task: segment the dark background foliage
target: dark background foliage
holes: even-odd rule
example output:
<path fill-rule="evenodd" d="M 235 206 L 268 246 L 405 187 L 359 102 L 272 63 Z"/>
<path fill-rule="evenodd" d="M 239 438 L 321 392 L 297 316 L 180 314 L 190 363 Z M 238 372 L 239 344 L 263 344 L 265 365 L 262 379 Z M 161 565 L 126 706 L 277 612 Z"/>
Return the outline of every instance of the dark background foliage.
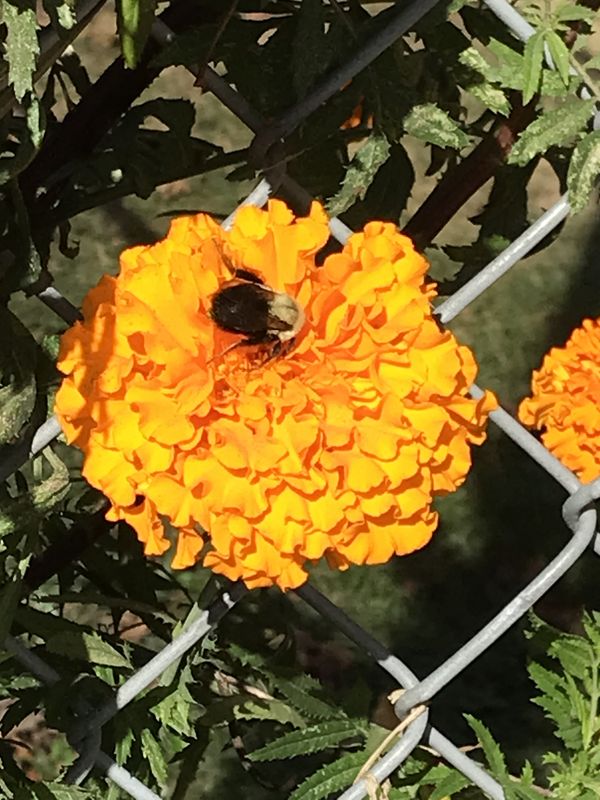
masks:
<path fill-rule="evenodd" d="M 205 2 L 122 0 L 116 4 L 4 0 L 3 13 L 5 72 L 0 104 L 3 151 L 0 157 L 0 465 L 20 464 L 34 433 L 53 406 L 57 336 L 67 325 L 35 296 L 54 285 L 76 306 L 103 272 L 116 273 L 120 250 L 164 235 L 171 217 L 191 210 L 226 216 L 263 175 L 248 129 L 192 77 L 211 63 L 266 120 L 274 120 L 307 95 L 397 13 L 397 4 L 337 0 Z M 586 317 L 600 316 L 600 278 L 594 262 L 600 238 L 596 210 L 588 201 L 600 160 L 599 138 L 589 127 L 593 103 L 579 95 L 583 85 L 596 100 L 596 3 L 518 4 L 540 31 L 525 47 L 482 4 L 456 1 L 439 5 L 287 136 L 267 173 L 282 167 L 353 228 L 373 218 L 397 221 L 426 253 L 443 296 L 463 285 L 558 198 L 568 185 L 577 214 L 458 317 L 451 327 L 475 352 L 481 367 L 480 385 L 491 386 L 511 413 L 527 391 L 532 369 Z M 0 688 L 4 704 L 0 745 L 6 797 L 118 797 L 97 775 L 75 790 L 54 782 L 73 755 L 54 730 L 68 730 L 73 712 L 64 699 L 78 694 L 94 704 L 162 647 L 218 590 L 202 568 L 174 575 L 167 561 L 145 561 L 131 531 L 103 520 L 102 501 L 81 479 L 79 454 L 58 442 L 0 485 L 0 633 L 20 636 L 64 677 L 53 688 L 42 688 L 8 655 L 0 663 Z M 392 687 L 384 674 L 297 599 L 272 590 L 248 596 L 207 641 L 105 727 L 103 746 L 140 779 L 174 797 L 287 796 L 299 781 L 340 752 L 304 754 L 293 766 L 253 762 L 247 754 L 279 734 L 320 721 L 339 726 L 335 746 L 353 755 L 361 732 L 395 724 L 386 696 Z M 334 573 L 317 566 L 310 580 L 423 676 L 449 656 L 522 588 L 564 544 L 569 534 L 561 519 L 562 491 L 523 452 L 492 428 L 464 487 L 438 503 L 442 525 L 426 550 L 382 566 Z M 527 756 L 538 764 L 551 743 L 551 728 L 530 700 L 534 689 L 525 669 L 533 648 L 518 625 L 448 687 L 433 703 L 432 721 L 459 745 L 476 741 L 463 712 L 483 719 L 499 741 L 514 772 Z M 538 605 L 536 613 L 562 630 L 579 630 L 582 609 L 599 606 L 596 557 L 589 552 Z M 148 34 L 156 14 L 178 35 L 165 47 Z M 550 49 L 556 70 L 544 63 L 544 43 Z M 358 110 L 355 128 L 342 125 Z"/>

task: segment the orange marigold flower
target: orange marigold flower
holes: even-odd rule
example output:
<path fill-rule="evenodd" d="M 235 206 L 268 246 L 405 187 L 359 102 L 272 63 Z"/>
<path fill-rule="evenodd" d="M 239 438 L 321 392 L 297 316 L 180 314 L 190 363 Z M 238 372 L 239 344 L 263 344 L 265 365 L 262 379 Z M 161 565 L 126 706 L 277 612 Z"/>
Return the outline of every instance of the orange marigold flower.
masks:
<path fill-rule="evenodd" d="M 582 327 L 575 330 L 564 347 L 551 349 L 544 359 L 541 368 L 532 374 L 532 396 L 522 401 L 519 408 L 519 418 L 525 424 L 544 431 L 541 438 L 545 446 L 583 481 L 588 482 L 600 476 L 600 319 L 583 321 Z"/>
<path fill-rule="evenodd" d="M 56 411 L 68 439 L 85 451 L 84 476 L 110 499 L 109 519 L 128 521 L 151 556 L 163 554 L 170 545 L 166 530 L 179 532 L 173 567 L 190 567 L 204 554 L 204 565 L 250 587 L 278 584 L 283 590 L 306 581 L 306 564 L 325 556 L 331 565 L 344 570 L 349 564 L 378 564 L 426 545 L 437 525 L 432 496 L 452 491 L 463 482 L 471 464 L 469 444 L 483 442 L 485 421 L 496 400 L 489 394 L 476 401 L 467 396 L 477 370 L 472 353 L 432 318 L 433 285 L 425 283 L 426 261 L 391 223 L 371 222 L 318 269 L 314 257 L 329 238 L 328 222 L 322 207 L 315 202 L 306 218 L 295 218 L 283 202 L 272 200 L 267 209 L 241 208 L 228 232 L 204 214 L 174 220 L 164 241 L 123 252 L 119 277 L 104 277 L 84 302 L 84 319 L 63 335 L 59 366 L 66 376 L 56 397 Z M 261 275 L 266 285 L 295 299 L 306 316 L 291 351 L 267 360 L 262 347 L 232 347 L 244 337 L 222 331 L 209 315 L 214 295 L 231 280 L 237 267 Z"/>

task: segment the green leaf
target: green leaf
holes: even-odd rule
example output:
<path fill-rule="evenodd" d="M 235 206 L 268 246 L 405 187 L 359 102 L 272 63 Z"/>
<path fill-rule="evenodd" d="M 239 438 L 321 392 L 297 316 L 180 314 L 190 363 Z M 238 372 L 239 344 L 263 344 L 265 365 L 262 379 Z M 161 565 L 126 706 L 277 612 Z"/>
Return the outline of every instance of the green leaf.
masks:
<path fill-rule="evenodd" d="M 415 106 L 405 120 L 405 129 L 408 134 L 428 143 L 444 148 L 460 149 L 467 146 L 470 141 L 469 137 L 447 113 L 432 103 L 428 103 L 419 106 Z"/>
<path fill-rule="evenodd" d="M 278 679 L 274 682 L 276 687 L 298 711 L 310 718 L 328 720 L 326 719 L 345 718 L 345 714 L 341 709 L 334 707 L 315 697 L 297 682 L 293 682 L 281 679 Z"/>
<path fill-rule="evenodd" d="M 499 63 L 493 69 L 490 64 L 491 73 L 485 76 L 491 80 L 493 75 L 495 75 L 495 80 L 502 86 L 509 89 L 522 90 L 524 83 L 524 57 L 515 50 L 497 39 L 491 38 L 488 47 L 489 51 L 495 56 Z"/>
<path fill-rule="evenodd" d="M 284 724 L 290 724 L 298 728 L 305 727 L 305 722 L 302 716 L 294 709 L 282 701 L 278 700 L 259 700 L 250 699 L 235 707 L 233 714 L 236 719 L 251 720 L 272 720 Z"/>
<path fill-rule="evenodd" d="M 168 766 L 161 746 L 151 732 L 145 727 L 141 732 L 141 748 L 143 754 L 148 760 L 151 771 L 159 786 L 164 789 L 166 786 L 168 778 Z"/>
<path fill-rule="evenodd" d="M 509 115 L 511 109 L 509 101 L 503 91 L 499 88 L 483 83 L 477 83 L 465 87 L 468 92 L 486 106 L 491 111 L 507 116 Z"/>
<path fill-rule="evenodd" d="M 102 639 L 99 634 L 92 632 L 65 631 L 49 636 L 46 647 L 50 652 L 76 660 L 84 661 L 88 663 L 121 668 L 131 668 L 131 662 L 109 644 Z"/>
<path fill-rule="evenodd" d="M 543 153 L 553 146 L 558 145 L 564 146 L 586 126 L 594 109 L 595 101 L 573 98 L 557 108 L 545 113 L 529 125 L 521 134 L 512 149 L 508 159 L 508 163 L 522 165 L 526 164 L 537 155 Z"/>
<path fill-rule="evenodd" d="M 297 25 L 292 48 L 292 70 L 294 87 L 298 99 L 302 99 L 309 91 L 327 64 L 325 25 L 325 15 L 322 0 L 303 0 L 297 14 Z"/>
<path fill-rule="evenodd" d="M 374 219 L 398 223 L 401 213 L 405 208 L 411 193 L 415 178 L 413 165 L 403 145 L 399 143 L 393 143 L 390 148 L 390 153 L 388 159 L 377 172 L 362 201 L 357 201 L 345 214 L 344 221 L 353 229 L 363 228 L 367 221 Z"/>
<path fill-rule="evenodd" d="M 560 8 L 555 12 L 553 12 L 558 20 L 565 22 L 586 21 L 592 23 L 596 17 L 596 13 L 593 9 L 582 6 L 578 6 L 573 4 L 566 4 Z"/>
<path fill-rule="evenodd" d="M 289 797 L 289 800 L 322 800 L 334 792 L 339 791 L 351 785 L 359 770 L 368 758 L 364 751 L 358 753 L 344 754 L 341 758 L 317 771 L 296 788 Z"/>
<path fill-rule="evenodd" d="M 41 145 L 44 137 L 46 124 L 45 113 L 35 94 L 30 93 L 27 97 L 24 103 L 25 109 L 25 117 L 31 143 L 35 150 L 37 151 Z"/>
<path fill-rule="evenodd" d="M 453 13 L 457 12 L 472 1 L 470 0 L 451 0 L 447 7 L 447 14 L 449 15 Z"/>
<path fill-rule="evenodd" d="M 467 777 L 457 770 L 449 768 L 444 765 L 438 765 L 443 768 L 444 772 L 431 775 L 437 768 L 430 770 L 423 778 L 422 784 L 426 784 L 434 783 L 435 787 L 428 799 L 429 800 L 444 800 L 454 794 L 471 785 L 471 781 Z"/>
<path fill-rule="evenodd" d="M 51 447 L 47 447 L 35 461 L 45 461 L 51 465 L 51 475 L 31 487 L 31 498 L 36 511 L 46 513 L 65 498 L 70 488 L 70 480 L 68 468 L 56 454 L 52 451 Z"/>
<path fill-rule="evenodd" d="M 489 62 L 484 57 L 481 52 L 474 47 L 468 47 L 459 54 L 458 62 L 465 66 L 470 70 L 479 74 L 487 80 L 492 82 L 496 77 L 496 72 Z"/>
<path fill-rule="evenodd" d="M 30 784 L 31 797 L 37 800 L 50 800 L 50 798 L 55 798 L 55 800 L 90 800 L 91 795 L 87 790 L 74 786 L 69 786 L 59 782 L 54 782 L 46 783 L 45 781 L 43 785 L 37 784 Z"/>
<path fill-rule="evenodd" d="M 600 129 L 587 134 L 577 145 L 570 160 L 567 178 L 570 205 L 574 212 L 579 212 L 587 205 L 600 171 Z"/>
<path fill-rule="evenodd" d="M 9 66 L 9 83 L 13 85 L 16 98 L 21 101 L 27 92 L 31 92 L 33 88 L 33 75 L 36 64 L 36 57 L 39 53 L 35 4 L 34 0 L 25 0 L 13 3 L 8 0 L 3 0 L 1 7 L 2 22 L 6 25 L 5 58 Z"/>
<path fill-rule="evenodd" d="M 0 307 L 0 330 L 4 333 L 0 337 L 0 445 L 11 443 L 15 441 L 26 424 L 30 419 L 35 405 L 37 389 L 35 375 L 35 369 L 37 361 L 37 350 L 35 341 L 29 332 L 16 317 L 6 308 Z"/>
<path fill-rule="evenodd" d="M 119 722 L 115 724 L 115 755 L 116 763 L 121 766 L 125 764 L 130 755 L 135 738 L 135 734 L 133 730 L 132 726 L 122 721 L 121 722 L 118 716 Z"/>
<path fill-rule="evenodd" d="M 582 637 L 569 635 L 565 635 L 552 644 L 548 651 L 550 655 L 558 659 L 564 671 L 568 675 L 574 676 L 580 679 L 584 678 L 587 672 L 596 662 L 595 652 L 591 644 Z"/>
<path fill-rule="evenodd" d="M 569 82 L 570 60 L 570 56 L 568 48 L 562 38 L 554 31 L 547 31 L 545 38 L 545 42 L 547 46 L 554 65 L 564 84 L 568 86 Z"/>
<path fill-rule="evenodd" d="M 508 774 L 505 762 L 504 757 L 498 745 L 493 738 L 489 730 L 479 721 L 470 715 L 465 714 L 465 718 L 477 736 L 478 740 L 482 747 L 491 773 L 498 779 L 503 779 L 508 778 Z"/>
<path fill-rule="evenodd" d="M 365 732 L 354 720 L 332 720 L 307 727 L 301 730 L 289 732 L 271 743 L 250 753 L 247 757 L 252 761 L 268 761 L 288 758 L 315 753 L 340 744 L 345 741 L 358 737 L 364 738 Z"/>
<path fill-rule="evenodd" d="M 345 175 L 341 188 L 335 196 L 328 201 L 327 206 L 328 213 L 332 216 L 336 216 L 349 208 L 356 199 L 363 199 L 378 170 L 387 159 L 390 151 L 390 145 L 384 134 L 374 132 L 359 149 L 354 156 Z"/>
<path fill-rule="evenodd" d="M 182 679 L 170 694 L 165 697 L 156 705 L 150 709 L 152 714 L 157 720 L 177 733 L 189 736 L 193 732 L 189 721 L 190 712 L 193 707 L 197 708 L 198 704 L 187 689 L 186 680 Z M 187 679 L 191 679 L 189 675 Z"/>
<path fill-rule="evenodd" d="M 124 60 L 128 67 L 132 68 L 136 66 L 148 39 L 155 16 L 157 0 L 117 0 L 117 16 L 118 28 Z"/>
<path fill-rule="evenodd" d="M 565 744 L 569 748 L 574 750 L 580 748 L 582 743 L 581 725 L 575 715 L 576 708 L 571 699 L 571 693 L 568 688 L 565 678 L 547 669 L 539 664 L 531 663 L 528 668 L 530 676 L 542 694 L 537 697 L 533 698 L 533 702 L 542 708 L 548 717 L 556 727 L 556 734 Z"/>
<path fill-rule="evenodd" d="M 520 800 L 539 800 L 542 796 L 539 790 L 533 788 L 519 783 L 515 783 L 511 782 L 510 789 L 514 796 Z M 506 793 L 506 787 L 505 789 L 505 795 Z"/>
<path fill-rule="evenodd" d="M 471 78 L 461 82 L 465 89 L 491 110 L 506 116 L 510 113 L 510 105 L 506 96 L 502 90 L 491 84 L 499 82 L 497 71 L 475 47 L 468 47 L 460 53 L 459 60 L 471 73 L 475 72 L 484 79 L 477 82 Z"/>
<path fill-rule="evenodd" d="M 523 103 L 528 104 L 538 90 L 541 78 L 544 54 L 545 31 L 538 31 L 527 40 L 524 50 L 523 77 Z"/>
<path fill-rule="evenodd" d="M 75 13 L 75 0 L 64 0 L 64 3 L 60 0 L 44 0 L 43 4 L 46 11 L 49 15 L 54 23 L 62 27 L 65 31 L 70 30 L 75 26 L 77 21 Z"/>

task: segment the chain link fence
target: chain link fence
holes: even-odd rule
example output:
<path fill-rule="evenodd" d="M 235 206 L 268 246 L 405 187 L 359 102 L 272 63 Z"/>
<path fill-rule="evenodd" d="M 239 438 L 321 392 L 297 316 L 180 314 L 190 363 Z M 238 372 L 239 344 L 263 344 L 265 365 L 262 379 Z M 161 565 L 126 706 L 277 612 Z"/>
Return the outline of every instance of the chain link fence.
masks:
<path fill-rule="evenodd" d="M 394 706 L 398 719 L 407 721 L 404 729 L 388 752 L 373 765 L 368 774 L 339 796 L 345 800 L 358 800 L 372 793 L 373 778 L 380 784 L 420 745 L 426 743 L 494 800 L 505 798 L 502 786 L 464 752 L 428 722 L 428 705 L 449 683 L 487 649 L 534 605 L 575 563 L 590 545 L 600 555 L 600 535 L 596 535 L 596 513 L 591 504 L 600 497 L 600 479 L 584 485 L 507 412 L 500 408 L 491 414 L 491 420 L 558 483 L 568 496 L 563 506 L 563 517 L 572 533 L 571 539 L 538 576 L 453 655 L 420 681 L 407 665 L 313 587 L 306 584 L 295 593 L 359 647 L 404 690 Z M 252 161 L 263 165 L 265 178 L 241 204 L 262 206 L 272 193 L 301 204 L 311 199 L 308 193 L 287 175 L 277 158 L 278 143 L 370 63 L 436 5 L 436 0 L 419 0 L 399 8 L 391 22 L 305 98 L 273 122 L 266 122 L 227 82 L 208 66 L 195 78 L 204 89 L 211 92 L 256 135 L 251 148 Z M 126 681 L 106 704 L 94 709 L 82 696 L 73 703 L 79 719 L 69 737 L 80 756 L 64 777 L 67 783 L 80 784 L 93 767 L 97 768 L 135 800 L 159 800 L 158 796 L 100 749 L 102 727 L 160 677 L 162 673 L 203 638 L 247 592 L 243 585 L 232 585 L 196 621 Z M 481 295 L 566 218 L 571 208 L 565 195 L 518 238 L 465 285 L 435 310 L 443 324 L 451 323 L 475 298 Z M 0 467 L 0 480 L 5 478 L 42 450 L 61 433 L 57 420 L 52 417 L 39 428 L 30 445 L 14 449 Z M 48 686 L 60 681 L 60 675 L 15 638 L 9 636 L 3 646 L 37 679 Z M 484 0 L 486 6 L 519 38 L 526 41 L 535 31 L 506 0 Z M 78 310 L 51 286 L 36 296 L 70 325 L 78 318 Z M 151 36 L 164 46 L 174 39 L 174 33 L 160 20 L 155 21 Z M 352 231 L 335 217 L 330 223 L 331 235 L 343 244 Z M 483 392 L 475 385 L 470 392 L 477 399 Z M 222 225 L 229 227 L 236 211 Z M 595 127 L 600 127 L 600 115 L 596 115 Z"/>

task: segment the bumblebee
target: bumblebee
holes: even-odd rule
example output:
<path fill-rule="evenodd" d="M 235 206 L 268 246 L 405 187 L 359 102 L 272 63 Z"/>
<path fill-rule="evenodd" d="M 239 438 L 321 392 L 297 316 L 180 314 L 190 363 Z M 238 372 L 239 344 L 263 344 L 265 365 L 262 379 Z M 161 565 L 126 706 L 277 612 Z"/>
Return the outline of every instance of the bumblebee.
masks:
<path fill-rule="evenodd" d="M 296 337 L 304 325 L 305 319 L 304 311 L 296 301 L 286 293 L 277 291 L 265 284 L 262 278 L 250 270 L 243 268 L 233 268 L 233 279 L 225 285 L 213 296 L 209 312 L 213 321 L 221 330 L 242 335 L 244 338 L 229 348 L 257 345 L 264 346 L 270 357 L 285 355 L 293 346 Z"/>

